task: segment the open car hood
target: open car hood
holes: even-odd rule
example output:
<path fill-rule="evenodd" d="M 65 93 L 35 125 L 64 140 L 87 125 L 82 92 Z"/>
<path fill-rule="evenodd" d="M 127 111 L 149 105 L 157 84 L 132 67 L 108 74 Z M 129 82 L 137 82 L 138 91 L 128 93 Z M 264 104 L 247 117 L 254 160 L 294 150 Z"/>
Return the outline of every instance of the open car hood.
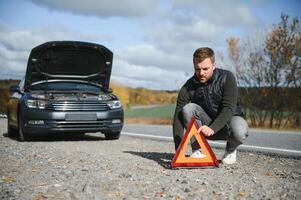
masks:
<path fill-rule="evenodd" d="M 52 41 L 40 45 L 32 49 L 28 61 L 25 79 L 25 89 L 30 88 L 30 84 L 40 81 L 58 79 L 79 80 L 83 80 L 99 84 L 105 89 L 109 88 L 110 77 L 112 66 L 113 54 L 110 50 L 103 46 L 98 44 L 74 41 Z"/>

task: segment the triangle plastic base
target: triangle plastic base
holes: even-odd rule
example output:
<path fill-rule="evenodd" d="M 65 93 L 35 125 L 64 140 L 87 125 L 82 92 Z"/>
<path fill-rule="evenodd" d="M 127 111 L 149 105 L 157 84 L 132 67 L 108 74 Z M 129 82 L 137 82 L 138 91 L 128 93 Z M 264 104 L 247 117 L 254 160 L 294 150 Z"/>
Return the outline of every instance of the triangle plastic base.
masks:
<path fill-rule="evenodd" d="M 199 128 L 196 122 L 195 118 L 192 118 L 188 128 L 187 129 L 181 142 L 172 160 L 172 161 L 171 165 L 172 169 L 179 168 L 195 168 L 214 167 L 218 167 L 219 163 L 215 155 L 207 141 L 204 135 L 197 132 L 198 128 Z M 187 150 L 190 140 L 193 136 L 194 136 L 196 140 L 199 144 L 201 148 L 202 153 L 206 155 L 204 158 L 196 158 L 188 157 L 185 155 L 187 151 Z"/>

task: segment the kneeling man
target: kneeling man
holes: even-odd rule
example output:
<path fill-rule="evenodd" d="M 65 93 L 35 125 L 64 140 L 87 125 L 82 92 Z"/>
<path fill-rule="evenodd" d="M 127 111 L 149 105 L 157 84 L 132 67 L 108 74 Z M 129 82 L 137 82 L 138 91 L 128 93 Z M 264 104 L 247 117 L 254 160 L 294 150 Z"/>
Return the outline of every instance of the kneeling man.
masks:
<path fill-rule="evenodd" d="M 215 67 L 215 57 L 214 52 L 211 48 L 205 47 L 196 50 L 193 55 L 193 61 L 195 73 L 184 85 L 181 89 L 178 95 L 176 108 L 174 116 L 173 129 L 173 134 L 176 150 L 178 147 L 182 139 L 185 127 L 186 129 L 192 117 L 195 117 L 199 127 L 198 132 L 204 134 L 208 139 L 215 140 L 227 140 L 225 155 L 223 157 L 222 162 L 226 164 L 232 164 L 236 162 L 236 150 L 239 145 L 242 144 L 248 133 L 248 126 L 237 103 L 238 90 L 236 80 L 233 74 L 229 71 L 221 69 Z M 191 141 L 192 153 L 191 157 L 200 158 L 205 156 L 201 151 L 200 146 L 194 138 Z"/>

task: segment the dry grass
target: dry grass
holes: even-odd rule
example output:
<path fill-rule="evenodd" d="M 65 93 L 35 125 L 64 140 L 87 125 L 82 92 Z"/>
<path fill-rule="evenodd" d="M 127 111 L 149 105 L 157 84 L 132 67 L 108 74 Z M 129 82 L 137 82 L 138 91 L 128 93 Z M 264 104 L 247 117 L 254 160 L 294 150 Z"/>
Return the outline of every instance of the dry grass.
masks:
<path fill-rule="evenodd" d="M 173 121 L 173 119 L 167 118 L 125 118 L 125 123 L 132 124 L 144 124 L 161 125 L 171 125 Z"/>
<path fill-rule="evenodd" d="M 172 125 L 173 121 L 173 119 L 169 118 L 148 118 L 144 117 L 146 118 L 125 118 L 125 123 L 130 124 L 139 124 L 156 125 Z M 272 129 L 267 126 L 263 127 L 254 126 L 250 126 L 250 121 L 248 120 L 249 127 L 252 128 L 258 128 L 270 130 L 276 130 L 291 131 L 295 131 L 300 132 L 301 130 L 301 129 L 297 128 L 293 129 L 294 128 L 288 128 L 282 127 L 278 129 L 274 128 L 272 128 Z"/>
<path fill-rule="evenodd" d="M 251 121 L 248 117 L 247 122 L 250 128 L 254 128 L 265 129 L 274 130 L 291 131 L 295 131 L 299 132 L 301 131 L 301 127 L 297 127 L 293 128 L 293 123 L 290 123 L 290 122 L 285 125 L 282 123 L 280 127 L 276 127 L 275 125 L 277 121 L 275 119 L 274 121 L 274 125 L 271 129 L 269 126 L 269 120 L 265 120 L 264 124 L 262 125 L 264 126 L 259 126 L 257 121 L 256 123 L 258 124 L 254 125 Z"/>

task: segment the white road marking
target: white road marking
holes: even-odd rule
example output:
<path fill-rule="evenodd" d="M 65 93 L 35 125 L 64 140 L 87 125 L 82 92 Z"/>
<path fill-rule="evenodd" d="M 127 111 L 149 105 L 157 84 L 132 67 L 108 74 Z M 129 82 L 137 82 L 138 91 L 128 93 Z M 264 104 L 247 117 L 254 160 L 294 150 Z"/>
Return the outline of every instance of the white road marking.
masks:
<path fill-rule="evenodd" d="M 153 139 L 160 139 L 164 140 L 173 141 L 173 138 L 172 137 L 162 136 L 153 135 L 145 134 L 132 133 L 128 132 L 123 132 L 120 134 L 130 136 L 140 137 L 143 137 Z"/>
<path fill-rule="evenodd" d="M 285 149 L 269 147 L 265 147 L 249 145 L 243 145 L 245 144 L 242 145 L 241 144 L 239 148 L 249 149 L 258 150 L 263 150 L 277 152 L 288 153 L 297 154 L 301 155 L 301 151 L 295 150 Z M 141 137 L 153 139 L 158 139 L 162 140 L 173 141 L 173 139 L 172 137 L 162 136 L 152 135 L 146 134 L 142 134 L 126 132 L 122 132 L 122 135 L 138 137 Z M 225 142 L 223 142 L 209 141 L 210 144 L 213 144 L 221 146 L 225 146 Z"/>

